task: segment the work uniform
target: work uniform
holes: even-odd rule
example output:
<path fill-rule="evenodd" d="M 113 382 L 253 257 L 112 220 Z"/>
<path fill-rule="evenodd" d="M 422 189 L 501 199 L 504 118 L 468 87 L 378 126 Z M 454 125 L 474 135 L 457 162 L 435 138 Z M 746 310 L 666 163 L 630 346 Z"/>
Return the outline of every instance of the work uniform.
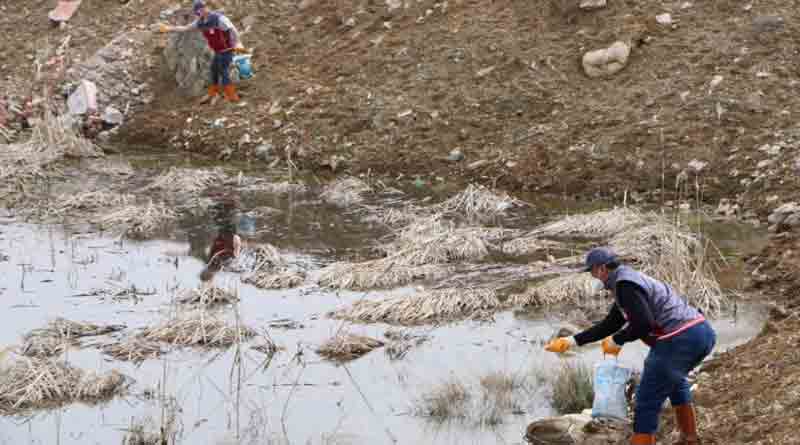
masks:
<path fill-rule="evenodd" d="M 230 20 L 222 14 L 218 12 L 210 12 L 205 19 L 201 18 L 192 23 L 192 27 L 201 31 L 209 46 L 215 52 L 211 67 L 211 86 L 219 85 L 226 86 L 231 83 L 230 78 L 229 71 L 234 55 L 233 49 L 238 45 L 238 31 Z"/>
<path fill-rule="evenodd" d="M 589 329 L 574 336 L 575 343 L 579 346 L 599 340 L 613 334 L 612 339 L 619 346 L 632 341 L 641 340 L 652 347 L 644 363 L 644 371 L 636 395 L 634 433 L 655 434 L 658 428 L 658 417 L 664 402 L 668 397 L 674 407 L 685 406 L 690 408 L 691 394 L 687 377 L 689 372 L 698 365 L 711 353 L 716 341 L 716 334 L 701 312 L 691 306 L 669 285 L 626 266 L 621 266 L 611 271 L 604 286 L 615 295 L 615 301 L 608 315 L 603 321 Z"/>

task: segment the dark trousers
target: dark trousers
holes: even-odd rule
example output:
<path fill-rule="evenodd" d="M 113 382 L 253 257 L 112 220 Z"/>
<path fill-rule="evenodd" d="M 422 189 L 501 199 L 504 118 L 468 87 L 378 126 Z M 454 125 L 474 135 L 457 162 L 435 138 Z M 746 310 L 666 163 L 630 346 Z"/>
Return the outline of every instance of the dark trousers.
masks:
<path fill-rule="evenodd" d="M 650 351 L 644 363 L 644 369 L 641 382 L 637 390 L 634 421 L 634 433 L 655 434 L 658 428 L 658 418 L 665 400 L 669 398 L 673 406 L 684 405 L 691 402 L 690 386 L 687 380 L 688 373 L 703 361 L 711 352 L 716 342 L 716 333 L 706 320 L 671 338 L 657 341 Z"/>
<path fill-rule="evenodd" d="M 233 52 L 231 51 L 220 53 L 215 53 L 211 66 L 211 79 L 212 85 L 220 85 L 225 86 L 231 83 L 229 74 L 230 68 L 233 58 Z"/>

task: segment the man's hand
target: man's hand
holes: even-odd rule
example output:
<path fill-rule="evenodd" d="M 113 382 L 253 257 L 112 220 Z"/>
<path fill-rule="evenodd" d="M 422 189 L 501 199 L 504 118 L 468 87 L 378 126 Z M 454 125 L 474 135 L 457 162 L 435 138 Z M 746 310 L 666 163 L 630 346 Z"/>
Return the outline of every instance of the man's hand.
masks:
<path fill-rule="evenodd" d="M 612 337 L 606 337 L 602 342 L 602 349 L 604 354 L 611 355 L 616 357 L 621 351 L 621 346 L 617 345 L 614 341 Z"/>
<path fill-rule="evenodd" d="M 552 352 L 559 353 L 564 353 L 576 344 L 573 337 L 561 337 L 555 339 L 551 341 L 546 345 L 545 350 Z"/>

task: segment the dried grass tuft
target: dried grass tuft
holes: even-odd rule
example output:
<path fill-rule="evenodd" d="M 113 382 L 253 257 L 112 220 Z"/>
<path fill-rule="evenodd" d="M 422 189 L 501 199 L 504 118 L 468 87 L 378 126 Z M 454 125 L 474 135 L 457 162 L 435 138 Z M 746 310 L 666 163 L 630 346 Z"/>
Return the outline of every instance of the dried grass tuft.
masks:
<path fill-rule="evenodd" d="M 353 204 L 361 203 L 364 200 L 363 195 L 372 191 L 372 187 L 362 180 L 354 177 L 347 177 L 349 178 L 338 179 L 327 185 L 320 195 L 323 200 L 331 204 L 341 207 L 348 207 Z"/>
<path fill-rule="evenodd" d="M 75 340 L 81 337 L 104 335 L 122 330 L 125 326 L 119 325 L 98 325 L 90 323 L 72 321 L 62 318 L 57 318 L 48 323 L 47 327 L 32 330 L 23 336 L 24 343 L 21 349 L 21 354 L 28 357 L 44 358 L 59 355 L 69 347 L 79 345 Z"/>
<path fill-rule="evenodd" d="M 401 265 L 393 258 L 385 258 L 359 263 L 336 262 L 323 269 L 318 279 L 318 284 L 324 287 L 339 289 L 350 289 L 357 290 L 395 287 L 407 284 L 417 280 L 427 279 L 444 274 L 449 270 L 447 267 L 436 265 L 410 266 Z"/>
<path fill-rule="evenodd" d="M 258 192 L 273 195 L 296 195 L 304 193 L 309 190 L 305 184 L 285 181 L 281 182 L 268 182 L 257 179 L 251 183 L 242 186 L 238 189 L 245 192 Z"/>
<path fill-rule="evenodd" d="M 606 238 L 647 223 L 655 215 L 642 213 L 626 207 L 599 211 L 586 214 L 579 214 L 565 217 L 559 220 L 541 226 L 533 230 L 531 235 L 542 237 L 570 237 L 593 238 Z"/>
<path fill-rule="evenodd" d="M 103 375 L 88 373 L 62 362 L 21 357 L 17 357 L 13 362 L 4 364 L 0 369 L 0 412 L 6 415 L 16 415 L 39 409 L 52 408 L 76 401 L 94 403 L 107 400 L 123 392 L 127 386 L 129 379 L 115 370 Z"/>
<path fill-rule="evenodd" d="M 390 360 L 397 360 L 401 359 L 414 347 L 420 345 L 429 339 L 429 337 L 425 335 L 418 335 L 408 332 L 397 330 L 389 330 L 384 333 L 384 337 L 388 340 L 385 351 Z"/>
<path fill-rule="evenodd" d="M 559 276 L 531 286 L 524 293 L 512 295 L 509 299 L 509 304 L 515 307 L 534 306 L 551 306 L 561 304 L 568 304 L 580 307 L 592 306 L 600 299 L 595 293 L 595 279 L 588 273 L 573 273 Z"/>
<path fill-rule="evenodd" d="M 256 335 L 254 330 L 246 326 L 232 326 L 216 316 L 202 312 L 183 314 L 165 322 L 159 326 L 145 329 L 141 335 L 142 339 L 167 343 L 180 346 L 228 347 Z"/>
<path fill-rule="evenodd" d="M 187 304 L 199 304 L 208 306 L 224 304 L 231 304 L 239 301 L 238 290 L 234 289 L 225 289 L 214 286 L 202 286 L 197 289 L 184 289 L 179 293 L 177 302 Z"/>
<path fill-rule="evenodd" d="M 135 363 L 140 363 L 146 360 L 156 358 L 165 353 L 158 344 L 135 337 L 127 340 L 103 345 L 101 349 L 104 353 L 118 360 L 125 361 L 129 361 Z"/>
<path fill-rule="evenodd" d="M 136 239 L 146 239 L 163 229 L 165 225 L 174 222 L 178 216 L 176 212 L 169 207 L 162 203 L 153 203 L 152 201 L 145 205 L 134 205 L 122 207 L 106 215 L 98 217 L 95 221 L 103 230 L 108 230 L 115 233 L 119 233 L 129 238 Z"/>
<path fill-rule="evenodd" d="M 286 261 L 280 253 L 277 248 L 269 244 L 260 244 L 252 250 L 246 250 L 244 254 L 251 262 L 250 270 L 255 273 L 271 271 L 277 268 L 283 267 L 286 265 Z"/>
<path fill-rule="evenodd" d="M 635 264 L 642 272 L 671 285 L 677 292 L 686 297 L 689 302 L 711 316 L 718 316 L 729 303 L 729 299 L 722 290 L 714 275 L 718 265 L 701 240 L 695 235 L 685 231 L 673 224 L 664 221 L 621 233 L 611 239 L 609 244 L 619 255 Z"/>
<path fill-rule="evenodd" d="M 574 363 L 566 363 L 558 370 L 553 383 L 552 402 L 554 408 L 561 414 L 580 413 L 583 409 L 588 409 L 592 407 L 594 397 L 592 369 L 588 365 L 578 362 Z"/>
<path fill-rule="evenodd" d="M 205 169 L 194 169 L 186 168 L 172 167 L 165 172 L 156 177 L 151 183 L 142 188 L 142 191 L 156 190 L 172 194 L 196 194 L 201 192 L 211 186 L 220 184 L 226 182 L 228 177 L 221 168 Z"/>
<path fill-rule="evenodd" d="M 450 420 L 467 418 L 468 414 L 468 403 L 471 397 L 470 393 L 467 386 L 459 380 L 454 379 L 442 383 L 420 398 L 416 403 L 415 411 L 417 415 L 427 417 L 438 422 L 444 422 Z"/>
<path fill-rule="evenodd" d="M 24 142 L 0 146 L 0 183 L 13 183 L 17 184 L 47 175 L 46 169 L 65 158 L 101 157 L 103 153 L 97 146 L 77 133 L 67 119 L 56 117 L 50 111 L 43 113 L 43 118 L 32 128 L 29 139 Z M 49 104 L 45 104 L 45 109 L 50 109 Z"/>
<path fill-rule="evenodd" d="M 56 214 L 62 214 L 74 211 L 84 211 L 93 212 L 101 209 L 113 207 L 131 205 L 135 200 L 134 195 L 102 191 L 94 191 L 73 195 L 63 195 L 58 198 L 58 203 L 53 210 Z"/>
<path fill-rule="evenodd" d="M 556 241 L 543 239 L 535 235 L 527 235 L 514 238 L 503 243 L 500 248 L 502 252 L 511 255 L 522 256 L 542 252 L 548 252 L 554 250 L 564 251 L 569 249 L 566 244 Z"/>
<path fill-rule="evenodd" d="M 393 297 L 378 301 L 362 300 L 356 302 L 348 308 L 337 310 L 329 315 L 333 318 L 356 322 L 371 323 L 381 322 L 389 324 L 409 326 L 475 318 L 483 318 L 507 307 L 505 303 L 500 300 L 494 290 L 469 288 L 459 289 L 454 288 L 424 292 L 409 296 Z"/>
<path fill-rule="evenodd" d="M 285 269 L 274 272 L 270 271 L 259 271 L 244 278 L 243 282 L 250 284 L 263 289 L 285 289 L 297 287 L 303 284 L 306 276 L 304 272 L 296 270 Z"/>
<path fill-rule="evenodd" d="M 470 184 L 465 190 L 441 203 L 436 206 L 437 211 L 448 214 L 457 214 L 462 215 L 471 220 L 482 220 L 503 214 L 511 208 L 523 206 L 525 203 L 510 196 L 506 193 L 498 194 L 481 185 Z"/>
<path fill-rule="evenodd" d="M 327 359 L 340 362 L 349 361 L 360 357 L 368 353 L 377 348 L 384 346 L 385 342 L 369 337 L 343 332 L 339 332 L 319 347 L 316 352 L 321 356 Z"/>

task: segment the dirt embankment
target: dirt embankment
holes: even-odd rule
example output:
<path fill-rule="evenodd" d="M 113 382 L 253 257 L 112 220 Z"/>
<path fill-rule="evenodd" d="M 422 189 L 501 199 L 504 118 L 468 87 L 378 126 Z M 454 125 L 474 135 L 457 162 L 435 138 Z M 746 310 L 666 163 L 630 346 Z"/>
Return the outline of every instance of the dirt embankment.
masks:
<path fill-rule="evenodd" d="M 486 1 L 468 0 L 395 2 L 308 0 L 265 3 L 254 0 L 223 2 L 227 14 L 240 26 L 246 20 L 252 24 L 242 38 L 254 51 L 255 78 L 241 85 L 245 105 L 203 108 L 176 93 L 158 71 L 160 36 L 146 47 L 155 99 L 128 122 L 116 141 L 120 146 L 143 145 L 213 157 L 254 158 L 257 146 L 272 145 L 269 163 L 291 156 L 296 166 L 319 173 L 332 170 L 410 176 L 436 182 L 437 177 L 483 182 L 513 191 L 526 190 L 569 195 L 620 197 L 626 190 L 631 199 L 658 203 L 663 188 L 671 200 L 678 181 L 687 193 L 715 207 L 721 198 L 730 199 L 738 216 L 764 218 L 771 209 L 800 195 L 800 139 L 795 114 L 799 109 L 796 60 L 800 11 L 791 4 L 775 0 L 747 3 L 731 0 L 709 2 L 611 1 L 605 9 L 588 12 L 561 1 Z M 800 291 L 800 235 L 795 231 L 775 235 L 762 255 L 753 259 L 753 287 L 780 305 L 761 337 L 716 359 L 697 398 L 703 407 L 701 421 L 710 443 L 794 443 L 800 361 L 796 353 Z M 0 5 L 0 27 L 11 30 L 0 52 L 5 94 L 16 98 L 31 95 L 26 86 L 33 70 L 29 58 L 46 39 L 57 42 L 71 35 L 69 64 L 87 58 L 118 34 L 159 20 L 160 12 L 174 5 L 165 0 L 123 3 L 86 0 L 67 29 L 51 28 L 45 18 L 51 2 L 12 0 Z M 583 74 L 579 60 L 585 51 L 606 47 L 618 39 L 634 47 L 626 69 L 609 79 L 590 79 Z M 658 25 L 655 15 L 670 12 L 674 25 Z M 464 153 L 464 161 L 447 161 L 451 149 Z M 226 117 L 221 127 L 212 123 Z"/>

